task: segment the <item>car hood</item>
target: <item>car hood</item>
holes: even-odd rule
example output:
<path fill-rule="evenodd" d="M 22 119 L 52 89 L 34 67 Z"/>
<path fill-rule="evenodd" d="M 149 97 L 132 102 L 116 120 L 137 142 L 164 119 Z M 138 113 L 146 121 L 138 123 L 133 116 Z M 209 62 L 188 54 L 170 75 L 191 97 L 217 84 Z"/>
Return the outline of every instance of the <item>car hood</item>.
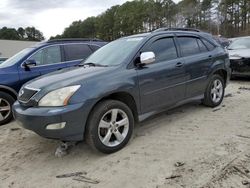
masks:
<path fill-rule="evenodd" d="M 64 69 L 48 74 L 42 76 L 30 81 L 24 85 L 24 87 L 37 89 L 42 90 L 49 91 L 67 86 L 74 85 L 79 85 L 83 84 L 86 80 L 97 75 L 110 71 L 114 67 L 76 67 L 78 68 L 74 67 L 72 68 Z"/>
<path fill-rule="evenodd" d="M 250 49 L 238 49 L 236 50 L 228 50 L 230 59 L 237 59 L 246 58 L 250 58 Z"/>

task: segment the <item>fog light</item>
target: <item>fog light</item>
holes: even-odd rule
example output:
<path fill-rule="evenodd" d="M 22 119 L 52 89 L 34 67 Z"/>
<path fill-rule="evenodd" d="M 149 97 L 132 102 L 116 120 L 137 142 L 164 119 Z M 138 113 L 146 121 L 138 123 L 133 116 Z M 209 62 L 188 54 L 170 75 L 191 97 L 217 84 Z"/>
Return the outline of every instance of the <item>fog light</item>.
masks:
<path fill-rule="evenodd" d="M 50 124 L 46 126 L 46 129 L 49 130 L 63 129 L 65 127 L 66 123 L 67 122 L 62 122 L 60 123 Z"/>

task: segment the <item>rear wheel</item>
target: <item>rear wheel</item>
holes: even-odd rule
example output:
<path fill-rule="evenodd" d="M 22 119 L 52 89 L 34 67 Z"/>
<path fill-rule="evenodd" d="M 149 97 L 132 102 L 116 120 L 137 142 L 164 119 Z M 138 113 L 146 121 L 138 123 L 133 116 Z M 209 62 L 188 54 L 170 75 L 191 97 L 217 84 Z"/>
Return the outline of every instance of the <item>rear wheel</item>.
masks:
<path fill-rule="evenodd" d="M 7 123 L 11 121 L 13 117 L 12 114 L 12 106 L 15 101 L 15 99 L 10 95 L 6 93 L 2 92 L 0 92 L 0 125 L 6 124 Z"/>
<path fill-rule="evenodd" d="M 123 148 L 128 142 L 131 137 L 133 130 L 134 124 L 134 120 L 133 115 L 129 107 L 125 104 L 119 101 L 112 100 L 108 100 L 100 103 L 95 107 L 90 116 L 87 127 L 86 132 L 86 140 L 89 145 L 93 148 L 101 152 L 106 153 L 112 153 L 117 151 Z"/>
<path fill-rule="evenodd" d="M 204 96 L 203 104 L 207 106 L 214 107 L 220 105 L 224 97 L 225 86 L 225 82 L 223 78 L 219 75 L 215 74 L 216 75 L 213 75 L 209 83 L 205 93 Z"/>

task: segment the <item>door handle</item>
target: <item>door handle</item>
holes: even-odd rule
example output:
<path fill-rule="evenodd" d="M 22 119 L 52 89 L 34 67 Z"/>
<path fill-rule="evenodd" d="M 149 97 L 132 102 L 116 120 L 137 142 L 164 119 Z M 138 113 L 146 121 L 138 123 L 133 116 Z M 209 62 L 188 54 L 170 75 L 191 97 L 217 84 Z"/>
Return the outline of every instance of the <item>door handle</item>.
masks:
<path fill-rule="evenodd" d="M 183 63 L 182 62 L 178 62 L 176 65 L 176 67 L 182 67 L 183 65 Z"/>

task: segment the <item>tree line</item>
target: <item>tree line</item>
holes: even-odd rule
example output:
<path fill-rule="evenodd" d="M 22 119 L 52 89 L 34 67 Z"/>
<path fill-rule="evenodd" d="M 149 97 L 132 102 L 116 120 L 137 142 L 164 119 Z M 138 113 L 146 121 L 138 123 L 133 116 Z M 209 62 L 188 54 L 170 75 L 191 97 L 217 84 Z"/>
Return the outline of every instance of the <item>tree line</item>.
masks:
<path fill-rule="evenodd" d="M 70 26 L 66 28 L 62 34 L 51 38 L 51 39 L 58 38 L 100 38 L 109 41 L 116 39 L 123 36 L 139 33 L 151 31 L 161 27 L 180 27 L 197 28 L 217 35 L 221 35 L 227 37 L 235 37 L 245 35 L 250 35 L 250 0 L 183 0 L 176 4 L 171 0 L 135 0 L 133 1 L 124 3 L 124 4 L 111 7 L 103 13 L 95 17 L 89 17 L 84 20 L 74 21 Z"/>
<path fill-rule="evenodd" d="M 11 28 L 4 27 L 0 29 L 0 39 L 13 40 L 19 40 L 36 41 L 40 41 L 44 40 L 44 37 L 42 32 L 38 30 L 34 27 L 28 27 L 24 28 L 20 27 L 18 29 L 12 28 Z"/>

